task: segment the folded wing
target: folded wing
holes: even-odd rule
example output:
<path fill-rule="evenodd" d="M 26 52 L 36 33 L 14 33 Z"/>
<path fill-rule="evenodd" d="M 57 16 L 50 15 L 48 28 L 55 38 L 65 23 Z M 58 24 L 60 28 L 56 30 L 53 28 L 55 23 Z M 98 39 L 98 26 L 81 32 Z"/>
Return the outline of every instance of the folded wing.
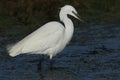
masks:
<path fill-rule="evenodd" d="M 36 52 L 44 52 L 45 50 L 55 46 L 56 45 L 57 45 L 60 40 L 64 38 L 62 38 L 64 35 L 64 26 L 61 24 L 57 22 L 50 22 L 44 25 L 40 28 L 35 31 L 23 39 L 13 46 L 12 46 L 10 50 L 9 49 L 10 56 L 14 56 L 13 57 L 20 54 L 21 53 Z"/>

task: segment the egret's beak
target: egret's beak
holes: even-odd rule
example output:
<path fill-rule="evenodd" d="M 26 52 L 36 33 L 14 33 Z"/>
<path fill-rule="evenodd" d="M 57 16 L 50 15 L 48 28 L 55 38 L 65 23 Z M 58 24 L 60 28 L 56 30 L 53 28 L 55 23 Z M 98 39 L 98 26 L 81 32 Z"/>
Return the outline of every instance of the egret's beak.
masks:
<path fill-rule="evenodd" d="M 75 19 L 76 18 L 82 22 L 84 23 L 84 20 L 82 20 L 80 15 L 74 12 L 71 12 L 75 15 Z"/>

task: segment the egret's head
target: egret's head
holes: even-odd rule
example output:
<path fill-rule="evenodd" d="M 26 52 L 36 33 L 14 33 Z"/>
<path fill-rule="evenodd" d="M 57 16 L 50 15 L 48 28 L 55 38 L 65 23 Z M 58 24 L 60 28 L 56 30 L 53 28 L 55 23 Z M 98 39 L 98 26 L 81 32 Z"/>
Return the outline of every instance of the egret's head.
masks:
<path fill-rule="evenodd" d="M 65 5 L 65 6 L 61 8 L 60 13 L 60 17 L 62 17 L 63 19 L 64 15 L 70 15 L 80 20 L 81 20 L 80 17 L 75 9 L 75 8 L 70 5 Z"/>

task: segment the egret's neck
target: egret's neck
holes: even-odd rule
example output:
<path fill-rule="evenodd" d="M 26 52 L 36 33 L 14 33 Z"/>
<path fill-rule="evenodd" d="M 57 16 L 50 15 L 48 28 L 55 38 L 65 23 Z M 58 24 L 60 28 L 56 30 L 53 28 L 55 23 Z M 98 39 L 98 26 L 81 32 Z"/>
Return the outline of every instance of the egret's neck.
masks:
<path fill-rule="evenodd" d="M 66 14 L 62 15 L 64 14 L 60 15 L 60 20 L 64 23 L 65 27 L 65 32 L 64 41 L 66 44 L 71 40 L 73 33 L 74 30 L 73 23 L 71 20 L 71 18 L 70 20 Z"/>

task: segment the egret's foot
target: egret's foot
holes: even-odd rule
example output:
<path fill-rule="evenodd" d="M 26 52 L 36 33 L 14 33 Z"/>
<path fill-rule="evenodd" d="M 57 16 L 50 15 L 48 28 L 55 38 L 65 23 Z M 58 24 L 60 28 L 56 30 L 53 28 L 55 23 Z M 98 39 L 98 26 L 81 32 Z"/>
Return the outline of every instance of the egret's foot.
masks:
<path fill-rule="evenodd" d="M 39 62 L 41 60 L 39 59 L 35 59 L 37 60 L 27 61 L 31 63 Z"/>
<path fill-rule="evenodd" d="M 63 67 L 65 66 L 61 67 L 63 66 L 54 66 L 54 62 L 55 63 L 53 59 L 51 60 L 50 61 L 50 65 L 49 69 L 52 70 L 57 70 L 61 69 L 59 70 L 64 69 L 68 69 L 68 67 Z"/>
<path fill-rule="evenodd" d="M 38 63 L 37 66 L 37 70 L 41 70 L 42 68 L 41 63 Z"/>
<path fill-rule="evenodd" d="M 50 70 L 51 70 L 55 69 L 52 67 L 54 66 L 50 64 Z"/>
<path fill-rule="evenodd" d="M 51 67 L 50 70 L 59 70 L 68 69 L 70 68 L 62 67 Z"/>

